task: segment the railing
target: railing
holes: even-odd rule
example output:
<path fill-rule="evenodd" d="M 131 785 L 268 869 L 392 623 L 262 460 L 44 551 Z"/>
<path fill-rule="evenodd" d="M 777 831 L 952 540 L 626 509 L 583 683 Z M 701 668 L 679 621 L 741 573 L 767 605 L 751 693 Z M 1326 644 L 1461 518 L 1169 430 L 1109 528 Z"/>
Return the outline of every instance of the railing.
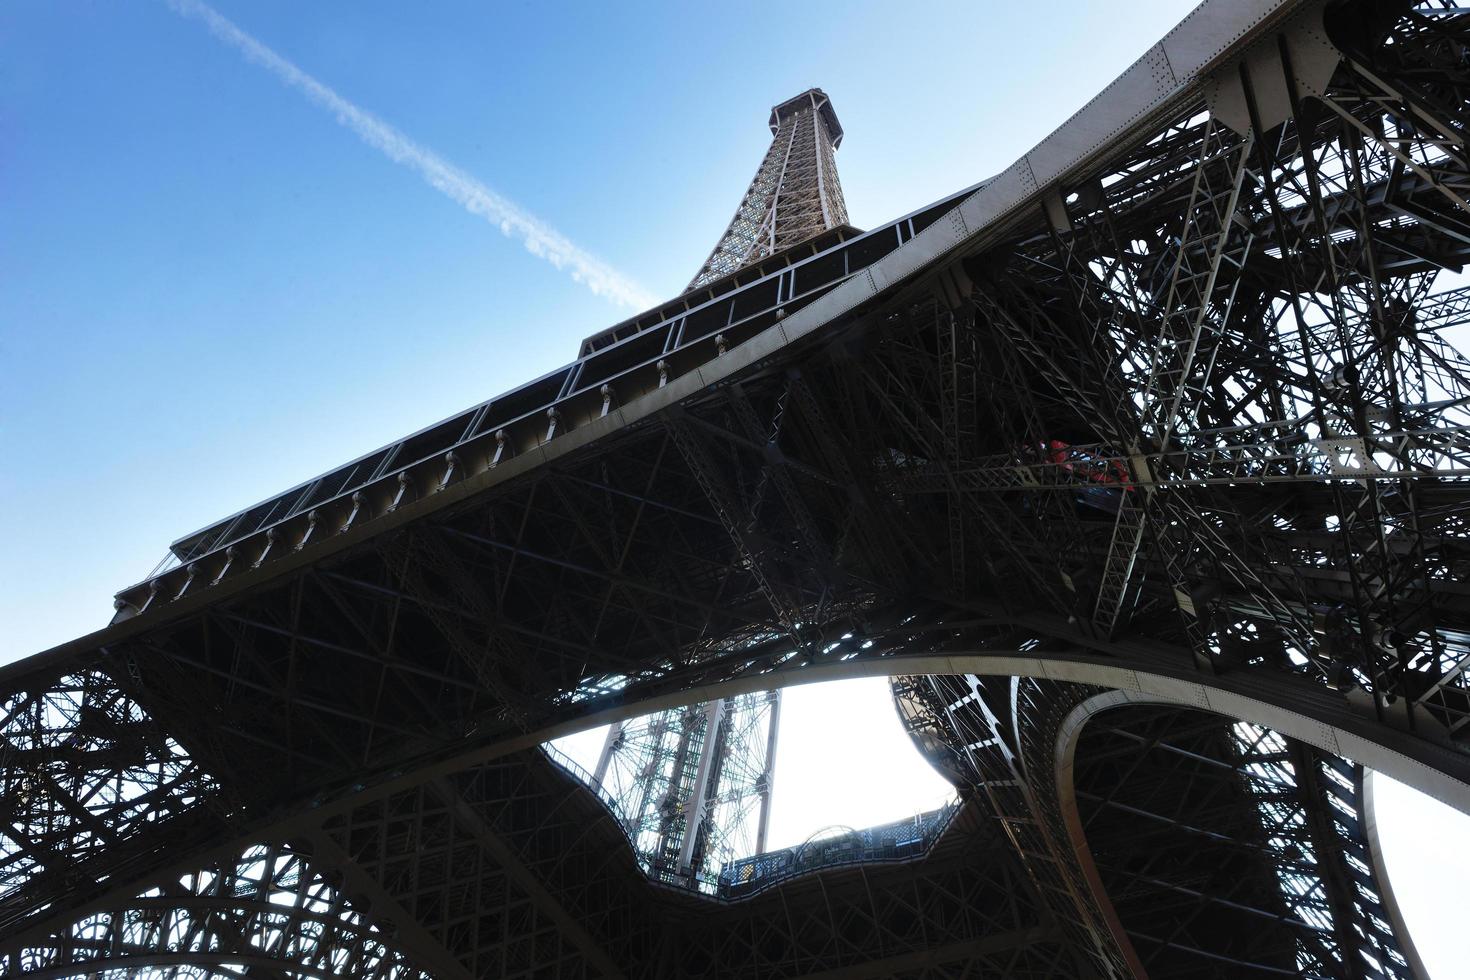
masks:
<path fill-rule="evenodd" d="M 553 743 L 543 743 L 540 747 L 550 760 L 581 782 L 600 799 L 616 820 L 627 837 L 627 829 L 622 816 L 619 812 L 616 800 L 593 775 L 563 752 L 555 747 Z M 629 837 L 630 845 L 634 842 Z"/>
<path fill-rule="evenodd" d="M 536 448 L 684 375 L 812 302 L 914 238 L 975 188 L 967 189 L 866 233 L 836 229 L 783 253 L 587 339 L 579 360 L 178 540 L 170 548 L 177 562 L 116 595 L 122 618 L 212 586 L 233 575 L 396 510 L 401 505 Z"/>
<path fill-rule="evenodd" d="M 795 847 L 764 853 L 726 863 L 712 879 L 705 875 L 690 888 L 718 901 L 747 899 L 774 885 L 797 876 L 823 869 L 865 863 L 894 863 L 922 858 L 948 827 L 960 807 L 958 800 L 943 807 L 892 823 L 809 841 Z M 539 746 L 549 759 L 587 787 L 606 806 L 636 855 L 638 851 L 612 795 L 587 770 L 549 742 Z"/>
<path fill-rule="evenodd" d="M 801 874 L 847 865 L 911 861 L 923 857 L 948 827 L 960 807 L 955 801 L 938 809 L 888 824 L 805 842 L 798 846 L 765 853 L 727 863 L 719 873 L 716 895 L 723 900 L 750 897 L 776 884 Z"/>

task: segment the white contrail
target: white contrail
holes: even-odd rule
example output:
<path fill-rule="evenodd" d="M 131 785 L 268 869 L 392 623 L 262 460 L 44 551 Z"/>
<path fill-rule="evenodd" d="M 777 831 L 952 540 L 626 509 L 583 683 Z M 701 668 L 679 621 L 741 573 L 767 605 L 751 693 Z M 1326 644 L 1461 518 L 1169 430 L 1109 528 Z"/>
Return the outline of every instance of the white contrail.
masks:
<path fill-rule="evenodd" d="M 582 250 L 551 227 L 383 121 L 344 98 L 254 38 L 201 0 L 166 0 L 177 14 L 202 21 L 212 34 L 334 114 L 339 123 L 391 159 L 417 172 L 427 183 L 470 212 L 498 226 L 503 234 L 520 239 L 528 251 L 565 271 L 596 294 L 636 309 L 647 309 L 657 301 L 650 293 L 595 257 Z"/>

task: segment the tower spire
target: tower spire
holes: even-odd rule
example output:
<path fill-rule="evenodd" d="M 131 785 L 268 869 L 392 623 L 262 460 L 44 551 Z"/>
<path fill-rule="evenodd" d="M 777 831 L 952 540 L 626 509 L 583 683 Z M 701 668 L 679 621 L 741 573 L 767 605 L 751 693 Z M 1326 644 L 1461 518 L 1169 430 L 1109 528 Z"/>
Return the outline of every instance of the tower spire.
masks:
<path fill-rule="evenodd" d="M 772 108 L 769 123 L 773 136 L 771 145 L 723 235 L 687 288 L 692 290 L 834 227 L 847 223 L 847 214 L 835 163 L 835 154 L 844 134 L 830 100 L 820 88 L 812 88 Z"/>
<path fill-rule="evenodd" d="M 635 843 L 640 864 L 654 879 L 708 889 L 712 887 L 722 863 L 764 851 L 767 841 L 780 703 L 780 690 L 673 709 L 611 726 L 596 767 L 595 780 L 609 796 Z M 814 87 L 773 107 L 769 119 L 772 143 L 724 234 L 687 288 L 693 290 L 847 222 L 847 214 L 833 156 L 844 134 L 828 97 Z"/>

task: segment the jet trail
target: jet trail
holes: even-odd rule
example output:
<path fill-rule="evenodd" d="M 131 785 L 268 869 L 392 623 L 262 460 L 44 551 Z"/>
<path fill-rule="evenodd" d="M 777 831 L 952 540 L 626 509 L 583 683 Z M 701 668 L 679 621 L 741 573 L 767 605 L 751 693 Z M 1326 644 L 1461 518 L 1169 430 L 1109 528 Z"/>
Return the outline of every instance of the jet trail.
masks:
<path fill-rule="evenodd" d="M 201 0 L 166 0 L 171 9 L 179 15 L 202 22 L 213 35 L 306 96 L 312 102 L 334 113 L 336 121 L 393 161 L 414 171 L 426 182 L 465 209 L 495 225 L 508 237 L 518 238 L 530 253 L 565 271 L 597 295 L 639 310 L 652 306 L 657 300 L 639 285 L 568 240 L 562 234 L 382 120 L 348 100 L 248 34 Z"/>

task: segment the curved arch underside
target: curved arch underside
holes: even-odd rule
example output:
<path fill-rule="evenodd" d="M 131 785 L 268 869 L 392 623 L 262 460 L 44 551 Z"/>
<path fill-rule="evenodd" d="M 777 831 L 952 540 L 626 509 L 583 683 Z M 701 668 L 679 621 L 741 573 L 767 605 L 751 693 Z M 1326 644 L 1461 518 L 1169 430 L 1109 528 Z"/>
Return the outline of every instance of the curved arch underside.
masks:
<path fill-rule="evenodd" d="M 1296 974 L 1301 956 L 1315 972 L 1342 972 L 1342 956 L 1335 941 L 1333 908 L 1324 909 L 1310 835 L 1302 846 L 1291 837 L 1291 861 L 1272 849 L 1272 837 L 1241 770 L 1248 764 L 1229 722 L 1175 707 L 1139 707 L 1093 716 L 1080 736 L 1070 789 L 1082 835 L 1071 843 L 1084 847 L 1097 870 L 1097 882 L 1148 974 L 1171 977 L 1222 975 L 1258 977 Z M 1284 866 L 1294 871 L 1293 885 L 1307 878 L 1314 901 L 1288 904 L 1277 870 Z"/>
<path fill-rule="evenodd" d="M 1112 919 L 1152 976 L 1344 975 L 1409 977 L 1425 975 L 1383 869 L 1372 829 L 1363 768 L 1260 726 L 1126 692 L 1103 692 L 1078 705 L 1061 725 L 1056 752 L 1058 793 L 1072 845 L 1097 896 L 1116 911 Z"/>
<path fill-rule="evenodd" d="M 972 760 L 1020 855 L 1048 853 L 1069 834 L 1050 772 L 1064 698 L 1036 693 L 1067 684 L 1131 692 L 1237 718 L 1391 776 L 1470 813 L 1470 365 L 1441 332 L 1467 322 L 1470 292 L 1439 288 L 1439 272 L 1470 262 L 1470 11 L 1445 3 L 1209 0 L 1059 131 L 991 181 L 878 229 L 750 270 L 617 327 L 575 364 L 227 521 L 180 545 L 179 564 L 122 593 L 114 626 L 0 671 L 0 971 L 72 928 L 266 841 L 310 855 L 426 970 L 458 976 L 546 958 L 564 976 L 616 975 L 652 961 L 675 973 L 683 940 L 650 913 L 680 904 L 637 891 L 606 818 L 530 752 L 538 742 L 612 719 L 737 692 L 863 674 L 1022 678 L 980 716 L 996 749 Z M 925 953 L 917 911 L 881 910 L 910 931 L 873 931 L 874 900 L 841 891 L 850 914 L 785 919 L 783 952 L 743 946 L 751 972 L 811 972 L 823 941 L 846 951 L 838 966 L 943 975 L 968 956 L 997 973 L 1138 972 L 1082 870 L 996 860 L 986 896 L 1005 895 L 1003 923 L 966 920 Z M 940 871 L 923 864 L 890 872 L 914 889 Z M 969 893 L 934 884 L 959 909 Z M 750 935 L 780 923 L 743 919 Z"/>
<path fill-rule="evenodd" d="M 1108 898 L 1110 887 L 1089 871 L 1089 847 L 1076 845 L 1070 851 L 1059 846 L 1075 828 L 1068 830 L 1065 815 L 1078 812 L 1064 801 L 1052 804 L 1050 834 L 1044 828 L 1047 800 L 1061 801 L 1080 767 L 1072 755 L 1085 722 L 1095 715 L 1132 704 L 1168 705 L 1198 715 L 1202 710 L 1291 735 L 1293 743 L 1320 749 L 1319 759 L 1336 759 L 1334 747 L 1355 736 L 1309 715 L 1202 684 L 1074 658 L 1049 661 L 994 653 L 934 657 L 896 656 L 809 667 L 688 691 L 675 700 L 708 700 L 759 685 L 809 683 L 862 676 L 893 676 L 904 702 L 906 685 L 941 682 L 952 684 L 950 702 L 968 699 L 976 706 L 975 690 L 1000 682 L 1003 686 L 1030 681 L 1036 689 L 1071 692 L 1056 697 L 1049 726 L 1033 732 L 1031 721 L 1012 721 L 982 738 L 996 746 L 1012 741 L 1006 758 L 989 758 L 988 768 L 933 750 L 989 722 L 970 718 L 968 730 L 951 722 L 930 745 L 936 761 L 970 791 L 970 815 L 913 869 L 844 872 L 866 882 L 870 877 L 879 882 L 876 893 L 911 910 L 903 913 L 890 904 L 882 913 L 892 923 L 906 922 L 928 937 L 915 905 L 931 907 L 938 881 L 960 908 L 981 905 L 1006 909 L 953 932 L 943 955 L 973 963 L 1004 964 L 1000 970 L 1034 970 L 1037 977 L 1078 970 L 1078 964 L 1147 976 L 1147 964 L 1125 942 L 1126 925 L 1117 926 Z M 564 958 L 585 968 L 585 960 L 601 964 L 602 973 L 618 974 L 617 962 L 645 958 L 659 947 L 650 925 L 629 912 L 641 904 L 669 900 L 669 895 L 640 896 L 627 880 L 640 878 L 621 829 L 602 804 L 540 757 L 533 746 L 571 731 L 670 706 L 667 700 L 641 701 L 501 742 L 442 765 L 458 775 L 436 776 L 433 768 L 362 793 L 350 808 L 339 803 L 320 806 L 312 842 L 304 846 L 352 858 L 359 884 L 377 890 L 376 915 L 407 923 L 431 914 L 430 908 L 401 905 L 375 885 L 400 873 L 418 873 L 420 861 L 452 861 L 455 849 L 490 843 L 501 867 L 460 868 L 484 901 L 483 875 L 507 882 L 505 897 L 495 899 L 512 907 L 538 891 L 557 895 L 548 909 L 537 909 L 529 936 L 574 937 Z M 849 887 L 826 874 L 782 885 L 767 895 L 765 907 L 742 902 L 737 913 L 713 917 L 694 900 L 693 914 L 706 925 L 679 953 L 687 975 L 737 975 L 736 962 L 746 961 L 759 977 L 770 963 L 733 938 L 731 921 L 748 923 L 745 929 L 769 916 L 771 904 L 809 908 L 804 934 L 773 956 L 818 957 L 813 949 L 832 942 L 833 894 Z M 1077 862 L 1073 881 L 1039 875 L 1023 861 L 1017 866 L 1009 848 L 984 828 L 986 810 L 1005 814 L 1013 832 L 1029 825 L 1037 836 L 1023 850 L 1046 848 Z M 380 949 L 371 962 L 398 977 L 407 966 L 395 966 L 394 955 L 420 964 L 441 956 L 442 938 L 393 927 L 371 940 Z M 1390 940 L 1399 956 L 1416 963 L 1385 882 L 1379 888 L 1399 930 Z M 512 935 L 488 944 L 486 963 L 505 964 L 516 941 Z M 1227 954 L 1172 940 L 1171 950 L 1185 945 L 1184 958 L 1219 963 Z M 889 932 L 883 948 L 917 944 L 909 959 L 926 962 L 918 947 L 930 944 L 912 935 L 905 942 Z M 122 922 L 129 902 L 114 900 L 100 919 Z M 1047 902 L 1074 934 L 1044 924 Z M 851 942 L 850 954 L 856 960 L 875 957 L 873 948 Z M 625 944 L 610 951 L 593 935 L 617 934 Z M 204 963 L 207 952 L 184 953 L 174 964 Z M 1002 714 L 1019 703 L 1014 695 L 1002 695 L 996 709 Z M 440 974 L 457 975 L 453 961 L 440 960 Z M 1028 749 L 1038 759 L 1029 773 L 1021 759 Z M 979 862 L 967 869 L 954 865 L 957 855 Z M 881 913 L 848 911 L 867 923 Z M 871 880 L 861 887 L 869 902 L 876 896 Z M 591 912 L 615 918 L 598 926 Z M 230 914 L 250 915 L 249 901 Z M 1407 778 L 1427 768 L 1400 768 Z M 87 945 L 72 939 L 68 949 L 85 950 Z M 1271 876 L 1258 865 L 1251 868 L 1258 878 Z M 1252 811 L 1231 818 L 1249 823 Z M 1383 756 L 1390 766 L 1402 756 Z"/>
<path fill-rule="evenodd" d="M 978 787 L 1011 828 L 1039 892 L 1070 930 L 1073 948 L 1088 951 L 1089 967 L 1105 975 L 1234 977 L 1279 975 L 1409 977 L 1425 975 L 1379 861 L 1362 767 L 1270 729 L 1219 714 L 1178 696 L 1033 679 L 910 677 L 895 682 L 895 691 L 917 737 L 935 762 Z"/>

